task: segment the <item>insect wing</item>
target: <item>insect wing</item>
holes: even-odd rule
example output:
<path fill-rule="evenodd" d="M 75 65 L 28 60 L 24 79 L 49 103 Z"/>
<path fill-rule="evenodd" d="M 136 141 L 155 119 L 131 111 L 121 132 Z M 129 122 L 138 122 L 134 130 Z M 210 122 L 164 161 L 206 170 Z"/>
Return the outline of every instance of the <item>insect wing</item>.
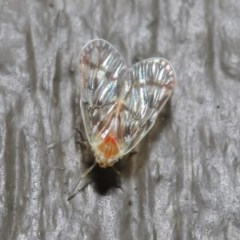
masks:
<path fill-rule="evenodd" d="M 94 137 L 98 134 L 103 119 L 111 110 L 114 106 L 120 90 L 119 87 L 119 80 L 126 70 L 126 66 L 122 57 L 114 47 L 105 41 L 100 39 L 97 39 L 87 44 L 80 53 L 80 83 L 81 95 L 80 104 L 85 130 L 90 143 L 94 142 Z"/>
<path fill-rule="evenodd" d="M 167 60 L 160 58 L 153 58 L 147 59 L 133 65 L 131 68 L 127 69 L 123 59 L 116 49 L 104 40 L 94 40 L 85 46 L 80 54 L 81 90 L 81 98 L 80 103 L 82 115 L 86 132 L 89 141 L 92 145 L 96 142 L 96 136 L 100 136 L 101 139 L 105 139 L 105 142 L 109 140 L 108 134 L 111 133 L 111 141 L 117 141 L 117 145 L 120 149 L 118 156 L 119 157 L 131 151 L 142 138 L 146 135 L 153 125 L 157 117 L 171 95 L 175 86 L 176 77 L 172 66 Z"/>
<path fill-rule="evenodd" d="M 151 58 L 142 61 L 133 65 L 130 69 L 128 73 L 128 77 L 131 84 L 130 90 L 126 93 L 125 98 L 125 109 L 126 113 L 122 116 L 127 116 L 124 123 L 127 130 L 125 136 L 126 147 L 125 151 L 126 153 L 132 150 L 136 145 L 148 132 L 152 127 L 157 117 L 169 98 L 172 94 L 175 84 L 176 79 L 174 70 L 170 63 L 166 60 L 161 58 Z"/>

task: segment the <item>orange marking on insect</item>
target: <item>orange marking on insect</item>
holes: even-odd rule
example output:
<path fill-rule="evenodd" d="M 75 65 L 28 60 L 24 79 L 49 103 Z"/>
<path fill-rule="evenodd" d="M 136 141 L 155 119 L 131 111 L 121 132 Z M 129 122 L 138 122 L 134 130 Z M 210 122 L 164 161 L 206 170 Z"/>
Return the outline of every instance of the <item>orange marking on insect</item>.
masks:
<path fill-rule="evenodd" d="M 114 136 L 113 136 L 110 134 L 108 134 L 104 139 L 98 146 L 98 150 L 103 154 L 106 160 L 107 160 L 113 157 L 118 155 L 119 154 L 119 150 L 118 146 L 117 141 Z"/>

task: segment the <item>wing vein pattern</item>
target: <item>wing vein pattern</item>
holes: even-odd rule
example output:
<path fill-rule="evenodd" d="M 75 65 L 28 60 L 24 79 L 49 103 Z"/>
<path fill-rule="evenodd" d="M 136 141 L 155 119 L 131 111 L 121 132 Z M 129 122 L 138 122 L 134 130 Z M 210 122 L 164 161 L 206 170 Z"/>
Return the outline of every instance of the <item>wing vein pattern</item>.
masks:
<path fill-rule="evenodd" d="M 175 73 L 170 63 L 166 60 L 162 58 L 150 58 L 137 63 L 131 67 L 127 67 L 123 59 L 117 50 L 111 45 L 103 40 L 99 39 L 91 42 L 84 47 L 80 54 L 80 71 L 81 77 L 80 81 L 81 91 L 81 98 L 80 103 L 82 115 L 87 136 L 91 145 L 97 144 L 109 135 L 116 139 L 120 152 L 120 157 L 133 149 L 136 145 L 147 133 L 153 125 L 157 117 L 171 95 L 175 86 Z"/>

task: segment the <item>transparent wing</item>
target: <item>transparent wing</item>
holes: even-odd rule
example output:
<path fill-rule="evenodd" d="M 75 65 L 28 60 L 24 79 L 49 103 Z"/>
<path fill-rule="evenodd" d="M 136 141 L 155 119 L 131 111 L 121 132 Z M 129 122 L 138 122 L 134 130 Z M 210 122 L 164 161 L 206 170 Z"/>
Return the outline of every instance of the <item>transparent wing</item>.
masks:
<path fill-rule="evenodd" d="M 103 127 L 107 125 L 105 118 L 108 116 L 116 104 L 118 97 L 125 88 L 124 84 L 118 83 L 126 70 L 126 66 L 123 59 L 115 48 L 104 40 L 98 39 L 87 44 L 80 53 L 79 60 L 80 58 L 80 82 L 81 94 L 80 105 L 85 129 L 89 142 L 92 143 Z"/>
<path fill-rule="evenodd" d="M 166 60 L 161 58 L 151 58 L 142 61 L 132 66 L 128 72 L 128 80 L 131 87 L 129 91 L 125 92 L 124 100 L 125 106 L 124 110 L 122 113 L 122 129 L 125 129 L 125 151 L 126 153 L 132 150 L 141 139 L 146 135 L 153 125 L 157 117 L 171 95 L 175 86 L 176 79 L 174 70 L 170 63 Z"/>
<path fill-rule="evenodd" d="M 171 95 L 175 86 L 175 74 L 171 65 L 167 60 L 160 58 L 151 58 L 140 62 L 127 69 L 123 59 L 115 48 L 104 40 L 94 40 L 85 46 L 80 54 L 81 92 L 81 98 L 80 103 L 82 115 L 87 136 L 89 141 L 92 146 L 100 146 L 104 139 L 104 144 L 108 145 L 108 141 L 116 141 L 117 147 L 119 153 L 115 156 L 120 157 L 133 149 L 136 145 L 147 133 L 153 125 L 159 113 L 162 109 Z"/>

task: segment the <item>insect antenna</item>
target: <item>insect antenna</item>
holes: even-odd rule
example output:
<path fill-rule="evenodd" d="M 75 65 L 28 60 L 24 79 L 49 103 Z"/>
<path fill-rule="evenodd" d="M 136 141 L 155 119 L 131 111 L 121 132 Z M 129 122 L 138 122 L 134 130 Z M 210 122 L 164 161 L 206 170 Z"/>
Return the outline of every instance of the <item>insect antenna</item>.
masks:
<path fill-rule="evenodd" d="M 112 168 L 117 175 L 121 176 L 120 172 L 113 166 L 112 167 Z"/>
<path fill-rule="evenodd" d="M 97 162 L 95 162 L 92 166 L 87 169 L 80 177 L 76 184 L 71 192 L 71 193 L 67 200 L 69 201 L 76 196 L 77 193 L 85 188 L 88 184 L 86 184 L 83 188 L 79 189 L 78 186 L 81 180 L 87 176 L 93 169 L 96 166 Z"/>

